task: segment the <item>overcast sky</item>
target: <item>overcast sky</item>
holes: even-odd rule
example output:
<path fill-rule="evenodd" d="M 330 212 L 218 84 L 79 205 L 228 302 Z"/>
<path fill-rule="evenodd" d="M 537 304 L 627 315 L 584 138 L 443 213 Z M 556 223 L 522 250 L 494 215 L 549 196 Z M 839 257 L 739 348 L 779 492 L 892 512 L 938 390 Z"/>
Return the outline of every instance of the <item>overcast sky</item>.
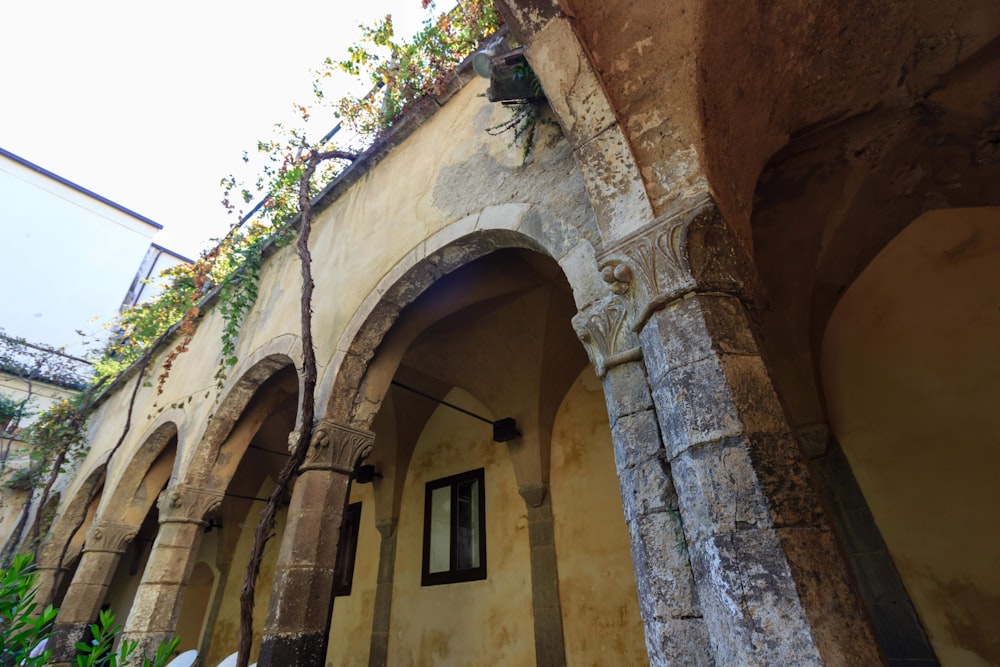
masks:
<path fill-rule="evenodd" d="M 195 255 L 210 237 L 222 235 L 230 221 L 221 205 L 220 178 L 241 168 L 241 152 L 254 150 L 257 140 L 271 137 L 273 123 L 289 119 L 292 103 L 311 101 L 311 73 L 326 57 L 341 60 L 360 33 L 358 26 L 392 12 L 398 33 L 412 34 L 426 15 L 418 0 L 284 0 L 266 3 L 259 0 L 176 0 L 167 4 L 116 0 L 11 0 L 0 5 L 0 146 L 164 225 L 157 242 L 182 254 Z M 314 122 L 316 135 L 324 134 L 335 120 Z"/>

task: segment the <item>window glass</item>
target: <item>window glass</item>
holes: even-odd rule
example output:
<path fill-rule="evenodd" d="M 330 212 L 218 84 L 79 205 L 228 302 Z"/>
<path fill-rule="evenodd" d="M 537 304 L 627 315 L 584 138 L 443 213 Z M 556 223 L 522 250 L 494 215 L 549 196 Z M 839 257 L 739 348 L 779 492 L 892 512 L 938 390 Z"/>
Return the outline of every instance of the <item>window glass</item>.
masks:
<path fill-rule="evenodd" d="M 486 566 L 484 473 L 483 468 L 427 483 L 426 492 L 422 585 L 432 585 L 486 579 Z"/>
<path fill-rule="evenodd" d="M 449 571 L 450 567 L 451 502 L 451 486 L 446 486 L 434 489 L 431 494 L 430 554 L 429 571 L 433 573 Z"/>

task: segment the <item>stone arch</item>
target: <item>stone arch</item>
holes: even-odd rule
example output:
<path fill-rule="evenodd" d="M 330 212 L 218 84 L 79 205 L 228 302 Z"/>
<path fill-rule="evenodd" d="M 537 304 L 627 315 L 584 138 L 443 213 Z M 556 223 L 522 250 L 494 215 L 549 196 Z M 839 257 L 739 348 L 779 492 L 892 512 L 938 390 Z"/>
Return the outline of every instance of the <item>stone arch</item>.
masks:
<path fill-rule="evenodd" d="M 57 567 L 68 542 L 78 535 L 86 532 L 85 519 L 89 508 L 100 492 L 101 488 L 104 484 L 108 466 L 108 461 L 106 455 L 86 473 L 81 476 L 82 482 L 72 495 L 68 496 L 50 530 L 46 543 L 39 556 L 39 567 Z M 72 555 L 67 550 L 67 557 Z"/>
<path fill-rule="evenodd" d="M 419 405 L 403 390 L 390 389 L 392 381 L 410 379 L 442 398 L 457 389 L 491 419 L 510 416 L 509 406 L 519 405 L 517 419 L 522 435 L 517 445 L 492 444 L 513 472 L 503 490 L 519 502 L 505 510 L 525 513 L 534 530 L 551 530 L 551 495 L 548 488 L 552 424 L 565 395 L 588 360 L 570 323 L 578 305 L 605 291 L 589 241 L 582 237 L 562 239 L 562 248 L 529 233 L 524 224 L 532 212 L 523 206 L 515 219 L 505 218 L 509 226 L 486 228 L 467 219 L 431 238 L 390 271 L 370 294 L 341 339 L 333 365 L 338 374 L 327 375 L 325 419 L 356 430 L 377 430 L 373 461 L 386 474 L 382 485 L 373 491 L 376 522 L 385 544 L 394 541 L 404 483 L 431 473 L 427 468 L 412 476 L 410 444 L 418 441 L 435 409 Z M 536 646 L 540 664 L 557 664 L 564 655 L 559 607 L 549 603 L 558 596 L 554 549 L 531 547 L 530 568 L 540 573 L 525 603 L 535 614 Z M 497 330 L 500 321 L 523 330 L 524 340 L 537 341 L 537 348 L 503 347 L 497 358 L 515 361 L 502 369 L 467 354 L 480 341 L 493 340 L 481 332 Z M 424 354 L 424 345 L 445 347 L 462 359 L 475 359 L 474 371 L 426 361 L 437 354 Z M 387 634 L 372 631 L 372 655 L 384 654 L 390 644 Z M 505 370 L 517 377 L 503 389 L 483 390 Z M 506 308 L 526 315 L 523 319 L 496 315 Z M 388 623 L 387 609 L 381 605 L 375 616 Z M 514 386 L 527 388 L 528 395 L 514 396 Z M 395 415 L 386 419 L 383 404 Z M 393 583 L 380 581 L 379 589 Z"/>
<path fill-rule="evenodd" d="M 229 379 L 219 395 L 220 399 L 214 412 L 198 439 L 197 444 L 177 478 L 189 483 L 206 485 L 220 456 L 225 442 L 261 387 L 281 371 L 291 366 L 295 369 L 298 380 L 298 394 L 301 401 L 301 347 L 299 337 L 293 334 L 285 334 L 272 340 L 241 360 L 229 375 Z"/>
<path fill-rule="evenodd" d="M 434 283 L 453 271 L 500 249 L 525 249 L 553 258 L 546 245 L 552 248 L 552 239 L 537 239 L 517 229 L 527 217 L 529 207 L 514 207 L 511 218 L 505 218 L 493 209 L 489 212 L 512 222 L 509 227 L 476 228 L 482 216 L 471 216 L 438 233 L 416 248 L 390 270 L 370 293 L 349 323 L 337 347 L 331 368 L 336 370 L 327 375 L 317 395 L 317 404 L 325 406 L 325 416 L 357 428 L 369 428 L 391 378 L 391 371 L 399 360 L 392 361 L 393 355 L 400 356 L 406 347 L 402 340 L 386 341 L 386 335 L 398 320 L 401 312 Z M 591 254 L 582 261 L 590 261 L 593 272 L 579 271 L 579 256 L 557 258 L 572 288 L 577 302 L 591 300 L 600 280 L 592 247 L 585 243 Z M 410 340 L 432 322 L 414 323 L 402 337 Z M 455 312 L 465 304 L 454 303 L 449 312 Z M 375 351 L 382 346 L 379 359 L 375 360 Z M 388 352 L 387 344 L 391 344 L 392 353 Z"/>
<path fill-rule="evenodd" d="M 870 263 L 836 306 L 823 339 L 822 377 L 833 435 L 855 478 L 862 501 L 846 497 L 841 503 L 854 513 L 868 508 L 878 531 L 848 531 L 844 546 L 851 559 L 877 566 L 880 576 L 874 591 L 895 603 L 891 613 L 893 635 L 901 645 L 922 624 L 933 648 L 924 644 L 924 654 L 909 653 L 909 657 L 939 658 L 944 665 L 956 662 L 992 663 L 1000 659 L 1000 647 L 987 631 L 1000 617 L 1000 580 L 992 563 L 1000 556 L 999 523 L 992 509 L 1000 500 L 993 479 L 999 459 L 995 445 L 1000 422 L 996 415 L 996 397 L 1000 395 L 1000 365 L 994 350 L 1000 327 L 996 305 L 1000 296 L 994 276 L 1000 271 L 1000 207 L 935 210 L 916 219 Z M 907 595 L 913 606 L 901 604 L 897 596 Z"/>
<path fill-rule="evenodd" d="M 972 84 L 989 68 L 983 68 L 963 79 L 957 75 L 948 81 L 933 104 L 905 109 L 887 109 L 857 116 L 790 141 L 770 157 L 755 186 L 752 222 L 754 260 L 766 292 L 762 318 L 764 341 L 794 424 L 801 425 L 826 421 L 818 364 L 823 335 L 837 302 L 879 253 L 920 216 L 928 211 L 960 207 L 997 206 L 1000 198 L 994 185 L 1000 178 L 1000 161 L 982 158 L 981 137 L 989 134 L 990 112 L 970 111 L 957 100 L 983 96 L 981 84 L 977 91 Z"/>
<path fill-rule="evenodd" d="M 148 433 L 140 442 L 142 443 L 130 456 L 111 487 L 112 491 L 103 495 L 97 515 L 103 520 L 120 521 L 138 527 L 155 500 L 146 494 L 139 495 L 140 488 L 162 455 L 168 455 L 168 450 L 172 442 L 175 449 L 169 466 L 172 471 L 176 452 L 179 432 L 177 423 L 164 416 Z M 113 470 L 117 461 L 109 461 L 109 469 Z M 114 458 L 119 458 L 125 455 L 125 450 L 121 450 Z M 171 474 L 167 472 L 167 476 L 161 482 L 160 487 Z"/>

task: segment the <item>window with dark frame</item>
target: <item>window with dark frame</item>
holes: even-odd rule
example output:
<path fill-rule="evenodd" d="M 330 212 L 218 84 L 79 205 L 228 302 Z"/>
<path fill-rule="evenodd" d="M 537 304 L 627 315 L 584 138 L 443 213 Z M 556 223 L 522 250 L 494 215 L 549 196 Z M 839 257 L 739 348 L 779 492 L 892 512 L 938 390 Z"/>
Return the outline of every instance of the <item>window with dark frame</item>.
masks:
<path fill-rule="evenodd" d="M 426 486 L 422 576 L 421 585 L 426 586 L 486 579 L 486 552 L 484 470 L 479 469 L 428 482 Z"/>
<path fill-rule="evenodd" d="M 351 592 L 357 549 L 362 503 L 358 502 L 348 505 L 344 513 L 341 527 L 340 540 L 335 568 L 334 596 L 349 596 Z"/>

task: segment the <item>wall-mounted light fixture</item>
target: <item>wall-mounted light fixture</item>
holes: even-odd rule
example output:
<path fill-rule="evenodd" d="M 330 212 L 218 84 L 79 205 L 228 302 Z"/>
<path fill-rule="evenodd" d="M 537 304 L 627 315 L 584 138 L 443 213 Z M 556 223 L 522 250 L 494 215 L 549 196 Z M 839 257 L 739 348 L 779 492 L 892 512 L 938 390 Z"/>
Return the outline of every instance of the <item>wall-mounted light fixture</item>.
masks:
<path fill-rule="evenodd" d="M 497 46 L 485 48 L 473 55 L 472 66 L 477 75 L 490 80 L 490 86 L 486 94 L 488 101 L 508 104 L 518 104 L 543 101 L 545 97 L 538 79 L 525 58 L 523 46 L 503 53 Z"/>
<path fill-rule="evenodd" d="M 508 442 L 517 439 L 521 434 L 517 429 L 516 420 L 510 417 L 497 420 L 491 420 L 463 408 L 401 383 L 393 379 L 393 385 L 430 400 L 489 424 L 493 427 L 493 441 L 498 442 Z"/>
<path fill-rule="evenodd" d="M 374 465 L 370 464 L 363 465 L 359 462 L 355 467 L 352 477 L 356 483 L 363 484 L 372 483 L 376 477 L 380 479 L 383 477 L 376 469 Z"/>

